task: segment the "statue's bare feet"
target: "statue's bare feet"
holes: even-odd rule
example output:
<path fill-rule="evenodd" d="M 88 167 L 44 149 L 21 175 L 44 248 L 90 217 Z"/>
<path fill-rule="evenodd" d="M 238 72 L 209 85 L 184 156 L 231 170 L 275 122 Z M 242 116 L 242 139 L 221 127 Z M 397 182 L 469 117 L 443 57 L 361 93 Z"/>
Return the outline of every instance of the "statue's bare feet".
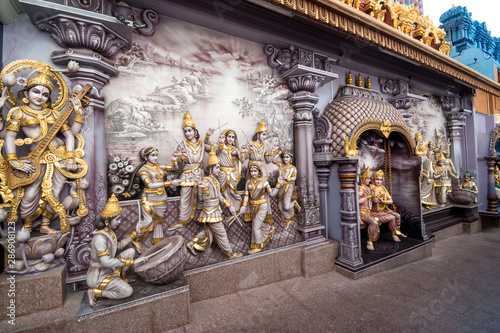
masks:
<path fill-rule="evenodd" d="M 250 254 L 252 254 L 257 253 L 261 251 L 261 249 L 255 248 L 253 249 L 251 249 L 247 252 Z"/>
<path fill-rule="evenodd" d="M 372 251 L 374 250 L 374 246 L 372 241 L 367 241 L 367 248 L 368 250 L 372 250 Z"/>
<path fill-rule="evenodd" d="M 189 241 L 186 245 L 187 249 L 189 250 L 192 255 L 196 256 L 197 254 L 197 253 L 193 246 L 194 244 L 194 242 L 193 241 Z"/>
<path fill-rule="evenodd" d="M 88 289 L 87 291 L 87 295 L 89 300 L 89 305 L 93 308 L 99 307 L 100 303 L 95 297 L 92 289 Z"/>
<path fill-rule="evenodd" d="M 397 242 L 400 242 L 401 241 L 397 235 L 392 235 L 393 240 Z"/>
<path fill-rule="evenodd" d="M 41 226 L 40 228 L 40 232 L 46 234 L 53 234 L 58 233 L 58 231 L 54 229 L 50 228 L 47 226 Z"/>
<path fill-rule="evenodd" d="M 244 255 L 241 253 L 235 253 L 237 252 L 233 253 L 232 254 L 229 258 L 232 259 L 241 257 Z"/>

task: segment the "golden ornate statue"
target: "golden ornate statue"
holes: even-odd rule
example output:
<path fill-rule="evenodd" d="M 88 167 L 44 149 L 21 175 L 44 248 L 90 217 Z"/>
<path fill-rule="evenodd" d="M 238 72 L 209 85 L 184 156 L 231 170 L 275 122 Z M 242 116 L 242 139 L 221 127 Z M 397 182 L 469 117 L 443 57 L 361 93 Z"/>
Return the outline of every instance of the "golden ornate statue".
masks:
<path fill-rule="evenodd" d="M 293 154 L 285 150 L 281 155 L 282 157 L 283 163 L 277 163 L 279 172 L 278 182 L 275 188 L 279 189 L 278 194 L 278 207 L 282 216 L 282 220 L 286 225 L 287 228 L 295 216 L 295 207 L 300 213 L 301 209 L 296 200 L 291 200 L 295 189 L 295 182 L 297 175 L 297 170 L 295 166 L 291 164 Z"/>
<path fill-rule="evenodd" d="M 457 175 L 446 163 L 446 159 L 443 153 L 441 153 L 438 160 L 437 165 L 434 169 L 435 186 L 437 190 L 437 200 L 440 206 L 445 206 L 447 202 L 447 194 L 451 192 L 451 188 L 452 186 L 451 182 L 451 178 L 459 179 Z"/>
<path fill-rule="evenodd" d="M 426 156 L 427 154 L 428 149 L 429 141 L 423 141 L 423 139 L 420 133 L 421 132 L 417 132 L 415 136 L 416 145 L 415 150 L 415 156 Z"/>
<path fill-rule="evenodd" d="M 406 237 L 400 230 L 401 219 L 399 214 L 388 207 L 393 204 L 393 200 L 391 196 L 386 188 L 382 183 L 384 179 L 384 174 L 381 169 L 373 174 L 374 185 L 372 185 L 373 195 L 373 199 L 372 216 L 379 219 L 381 223 L 388 223 L 391 234 L 395 242 L 400 242 L 399 236 Z"/>
<path fill-rule="evenodd" d="M 267 177 L 268 172 L 265 166 L 266 163 L 271 163 L 276 153 L 278 153 L 279 145 L 277 144 L 274 145 L 270 152 L 268 150 L 265 142 L 268 134 L 268 130 L 264 121 L 265 120 L 261 120 L 249 145 L 247 152 L 249 161 L 248 163 L 250 164 L 255 162 L 260 165 L 264 177 Z M 250 179 L 249 170 L 248 170 L 246 179 Z"/>
<path fill-rule="evenodd" d="M 93 234 L 91 249 L 90 267 L 87 272 L 86 282 L 89 287 L 87 294 L 90 306 L 95 307 L 99 305 L 98 298 L 123 299 L 130 297 L 133 293 L 133 289 L 129 284 L 130 280 L 125 278 L 126 271 L 135 264 L 140 264 L 148 261 L 147 257 L 141 258 L 134 260 L 135 250 L 131 248 L 126 249 L 119 253 L 118 251 L 125 248 L 132 242 L 132 238 L 127 237 L 122 240 L 118 241 L 117 237 L 113 231 L 121 222 L 121 216 L 122 210 L 114 193 L 111 195 L 101 214 L 101 218 L 96 225 L 96 229 Z"/>
<path fill-rule="evenodd" d="M 374 246 L 373 242 L 378 240 L 379 235 L 380 231 L 378 223 L 379 218 L 374 218 L 371 213 L 373 205 L 373 200 L 372 200 L 374 193 L 371 187 L 369 186 L 371 181 L 370 174 L 370 168 L 364 165 L 360 172 L 360 184 L 358 196 L 359 197 L 360 223 L 367 226 L 368 239 L 367 244 L 367 250 L 374 250 Z"/>
<path fill-rule="evenodd" d="M 84 154 L 84 139 L 79 135 L 84 121 L 84 107 L 89 101 L 85 96 L 92 86 L 87 85 L 72 97 L 69 105 L 65 107 L 69 99 L 69 90 L 61 74 L 53 68 L 45 63 L 32 60 L 18 60 L 7 65 L 0 74 L 2 82 L 0 86 L 3 96 L 9 96 L 2 100 L 0 107 L 6 102 L 12 106 L 6 118 L 6 125 L 0 145 L 4 147 L 4 154 L 0 160 L 2 183 L 2 197 L 12 201 L 7 205 L 10 209 L 7 221 L 12 222 L 17 221 L 18 208 L 23 222 L 23 227 L 30 230 L 34 227 L 33 223 L 41 216 L 40 232 L 51 233 L 56 231 L 50 228 L 50 221 L 58 214 L 60 221 L 60 226 L 63 233 L 68 232 L 70 227 L 64 207 L 59 200 L 59 196 L 67 180 L 81 180 L 87 171 L 87 164 L 81 159 Z M 84 216 L 88 213 L 82 199 L 77 215 Z M 53 81 L 58 85 L 59 94 L 55 101 L 50 98 L 55 87 Z M 15 76 L 23 71 L 29 69 L 33 71 L 25 78 Z M 71 61 L 67 68 L 71 71 L 78 71 L 78 65 Z M 22 86 L 16 96 L 11 88 L 17 83 Z M 75 115 L 71 127 L 68 119 L 73 111 Z M 18 157 L 18 153 L 29 152 L 26 157 Z"/>
<path fill-rule="evenodd" d="M 203 204 L 203 208 L 198 217 L 198 222 L 203 224 L 202 230 L 190 241 L 186 244 L 189 251 L 194 255 L 199 251 L 204 251 L 209 248 L 214 238 L 220 248 L 230 259 L 234 258 L 241 257 L 241 253 L 233 252 L 233 248 L 229 241 L 223 221 L 222 213 L 220 205 L 223 204 L 234 216 L 235 210 L 229 201 L 225 199 L 221 192 L 221 187 L 217 179 L 220 169 L 220 161 L 213 149 L 209 154 L 207 163 L 208 175 L 201 180 L 198 185 L 199 196 L 202 200 Z"/>
<path fill-rule="evenodd" d="M 425 209 L 430 209 L 438 204 L 437 203 L 435 186 L 434 177 L 434 159 L 433 157 L 434 153 L 432 149 L 428 149 L 427 152 L 427 158 L 424 160 L 421 173 L 421 201 Z"/>

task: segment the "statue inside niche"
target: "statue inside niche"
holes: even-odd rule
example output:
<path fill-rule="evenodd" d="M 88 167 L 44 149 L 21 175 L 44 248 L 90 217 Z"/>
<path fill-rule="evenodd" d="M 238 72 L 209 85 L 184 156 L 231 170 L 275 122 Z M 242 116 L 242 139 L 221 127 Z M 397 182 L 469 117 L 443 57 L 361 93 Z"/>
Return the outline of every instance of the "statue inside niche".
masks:
<path fill-rule="evenodd" d="M 119 253 L 118 252 L 132 243 L 132 237 L 126 237 L 119 241 L 113 231 L 121 222 L 121 217 L 122 209 L 119 204 L 115 194 L 112 194 L 101 214 L 101 219 L 97 222 L 95 232 L 94 230 L 91 246 L 91 251 L 90 266 L 87 272 L 86 282 L 89 287 L 87 294 L 90 306 L 95 307 L 99 305 L 98 298 L 119 299 L 124 299 L 129 297 L 133 294 L 133 289 L 129 283 L 134 281 L 125 278 L 126 271 L 131 267 L 147 262 L 148 257 L 142 257 L 134 260 L 135 248 L 128 248 Z"/>
<path fill-rule="evenodd" d="M 0 173 L 4 186 L 0 187 L 2 192 L 2 198 L 10 200 L 2 206 L 10 208 L 7 221 L 14 222 L 18 219 L 18 209 L 22 220 L 22 227 L 30 231 L 39 226 L 41 233 L 48 234 L 59 233 L 50 227 L 51 221 L 58 215 L 62 234 L 68 232 L 71 226 L 68 220 L 66 210 L 60 201 L 60 193 L 68 180 L 82 180 L 87 171 L 87 163 L 80 158 L 84 155 L 84 141 L 80 134 L 84 120 L 84 108 L 89 100 L 84 96 L 91 88 L 90 84 L 85 86 L 71 97 L 66 83 L 59 71 L 42 62 L 31 60 L 18 60 L 7 65 L 0 74 L 2 95 L 0 107 L 4 106 L 5 102 L 13 106 L 8 112 L 0 143 L 4 150 L 1 160 L 6 166 Z M 78 212 L 79 217 L 87 215 L 84 200 L 80 200 Z M 76 72 L 79 66 L 76 62 L 69 62 L 68 71 Z M 54 80 L 58 87 L 59 94 L 54 103 L 51 95 L 55 89 Z M 22 70 L 32 69 L 28 77 L 16 77 Z M 16 95 L 12 89 L 16 84 L 21 87 Z M 29 152 L 27 157 L 18 157 L 19 153 Z M 73 122 L 67 119 L 74 113 Z M 76 183 L 79 192 L 80 181 Z M 70 103 L 66 106 L 69 99 Z"/>
<path fill-rule="evenodd" d="M 201 202 L 197 196 L 197 183 L 203 178 L 204 174 L 202 165 L 205 157 L 205 152 L 210 152 L 210 137 L 214 131 L 211 127 L 207 132 L 203 141 L 199 140 L 199 132 L 189 112 L 186 112 L 182 125 L 185 138 L 182 142 L 178 144 L 174 153 L 178 155 L 181 159 L 181 165 L 172 162 L 172 171 L 182 170 L 182 174 L 180 178 L 181 182 L 179 216 L 178 224 L 171 227 L 167 230 L 174 230 L 182 227 L 191 221 L 194 217 L 195 211 L 201 209 Z M 192 187 L 187 185 L 192 183 Z"/>
<path fill-rule="evenodd" d="M 500 201 L 500 170 L 497 164 L 494 169 L 495 187 L 496 194 L 499 201 Z"/>
<path fill-rule="evenodd" d="M 208 249 L 215 238 L 216 242 L 222 251 L 231 259 L 241 257 L 241 253 L 233 252 L 233 247 L 229 241 L 225 227 L 223 223 L 222 211 L 220 205 L 224 204 L 234 216 L 236 213 L 235 209 L 227 199 L 222 195 L 220 185 L 217 179 L 220 172 L 220 161 L 213 149 L 209 154 L 207 165 L 208 176 L 203 178 L 198 184 L 199 199 L 202 199 L 203 207 L 197 220 L 203 225 L 202 230 L 190 241 L 186 245 L 189 251 L 194 255 L 199 251 L 204 251 Z"/>
<path fill-rule="evenodd" d="M 438 204 L 442 207 L 446 205 L 447 201 L 447 194 L 452 192 L 452 188 L 451 179 L 453 178 L 458 179 L 458 177 L 446 163 L 446 159 L 443 153 L 441 153 L 434 169 L 434 176 L 435 184 L 437 195 L 437 200 Z"/>
<path fill-rule="evenodd" d="M 358 195 L 359 197 L 359 201 L 360 217 L 361 223 L 367 226 L 367 235 L 368 233 L 367 248 L 369 250 L 374 250 L 374 246 L 373 242 L 377 241 L 380 233 L 380 231 L 378 223 L 379 219 L 372 216 L 373 198 L 374 193 L 372 188 L 370 186 L 371 181 L 370 174 L 370 167 L 364 165 L 360 173 L 360 186 Z"/>
<path fill-rule="evenodd" d="M 373 174 L 373 184 L 371 188 L 373 192 L 373 200 L 372 215 L 374 218 L 378 218 L 381 223 L 388 223 L 391 234 L 394 241 L 399 242 L 401 241 L 399 236 L 406 238 L 406 236 L 400 230 L 401 220 L 400 215 L 391 209 L 389 205 L 393 206 L 393 199 L 389 192 L 383 184 L 384 178 L 384 174 L 381 169 Z"/>

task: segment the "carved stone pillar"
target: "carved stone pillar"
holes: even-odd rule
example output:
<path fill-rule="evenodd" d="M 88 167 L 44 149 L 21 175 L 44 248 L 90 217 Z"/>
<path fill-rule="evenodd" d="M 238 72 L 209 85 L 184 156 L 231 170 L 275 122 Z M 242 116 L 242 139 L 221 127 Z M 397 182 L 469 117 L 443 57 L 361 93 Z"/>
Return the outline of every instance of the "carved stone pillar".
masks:
<path fill-rule="evenodd" d="M 103 88 L 109 81 L 111 76 L 117 76 L 118 70 L 113 61 L 108 59 L 119 51 L 130 47 L 133 31 L 146 35 L 153 35 L 155 25 L 159 20 L 157 14 L 149 10 L 143 11 L 141 18 L 136 15 L 127 15 L 131 8 L 109 0 L 91 0 L 87 1 L 72 1 L 65 5 L 51 2 L 49 6 L 29 1 L 23 2 L 23 6 L 31 20 L 39 30 L 48 32 L 63 49 L 52 52 L 52 60 L 56 65 L 66 66 L 72 59 L 80 64 L 79 72 L 66 74 L 71 81 L 70 87 L 74 91 L 88 83 L 94 86 L 88 96 L 91 102 L 85 109 L 85 120 L 81 133 L 85 141 L 85 160 L 90 168 L 85 178 L 90 185 L 86 192 L 86 205 L 89 213 L 76 228 L 73 240 L 69 245 L 67 253 L 68 282 L 75 282 L 84 279 L 90 260 L 90 244 L 95 224 L 107 200 L 107 175 L 105 140 L 105 100 Z M 120 20 L 120 16 L 128 20 Z M 139 26 L 143 31 L 138 31 Z M 96 16 L 94 12 L 101 14 Z"/>
<path fill-rule="evenodd" d="M 391 80 L 383 78 L 379 78 L 379 81 L 381 92 L 385 94 L 389 94 L 394 95 L 386 100 L 393 105 L 400 112 L 404 118 L 407 123 L 413 115 L 413 113 L 409 111 L 410 108 L 418 103 L 426 100 L 427 98 L 412 93 L 412 89 L 409 85 L 409 81 L 397 80 Z"/>
<path fill-rule="evenodd" d="M 494 157 L 485 157 L 488 168 L 488 191 L 487 196 L 488 204 L 487 211 L 492 212 L 498 212 L 498 198 L 496 194 L 495 185 L 495 178 L 494 169 L 496 164 L 496 160 L 498 160 Z"/>
<path fill-rule="evenodd" d="M 313 118 L 312 111 L 319 98 L 315 90 L 327 82 L 339 76 L 331 72 L 332 60 L 308 50 L 300 49 L 291 46 L 287 49 L 279 50 L 271 45 L 267 45 L 264 50 L 268 57 L 268 64 L 272 67 L 277 69 L 293 94 L 289 100 L 294 111 L 294 128 L 295 150 L 299 196 L 299 203 L 303 210 L 297 217 L 299 225 L 299 229 L 304 235 L 309 246 L 315 245 L 324 242 L 326 238 L 321 234 L 324 227 L 320 222 L 319 200 L 315 187 L 315 178 L 313 158 L 314 153 L 312 131 L 312 122 Z"/>
<path fill-rule="evenodd" d="M 361 256 L 361 249 L 358 220 L 358 210 L 356 184 L 357 167 L 358 159 L 344 160 L 336 162 L 341 165 L 338 170 L 338 174 L 341 184 L 341 188 L 340 192 L 341 196 L 341 221 L 342 239 L 340 247 L 340 255 L 337 260 L 346 265 L 353 268 L 363 264 L 363 260 Z"/>

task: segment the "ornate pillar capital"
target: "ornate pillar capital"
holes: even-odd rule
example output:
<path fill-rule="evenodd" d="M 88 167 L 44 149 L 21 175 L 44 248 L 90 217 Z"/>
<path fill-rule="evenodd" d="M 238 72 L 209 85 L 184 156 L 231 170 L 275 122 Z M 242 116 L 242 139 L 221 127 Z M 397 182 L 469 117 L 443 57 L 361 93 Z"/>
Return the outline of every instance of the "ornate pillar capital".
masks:
<path fill-rule="evenodd" d="M 382 93 L 387 94 L 391 94 L 393 97 L 388 98 L 387 101 L 395 107 L 403 116 L 407 122 L 414 115 L 409 109 L 413 106 L 420 102 L 424 101 L 428 98 L 411 93 L 413 92 L 412 86 L 411 88 L 408 81 L 400 80 L 391 80 L 384 78 L 379 78 L 379 82 Z"/>

